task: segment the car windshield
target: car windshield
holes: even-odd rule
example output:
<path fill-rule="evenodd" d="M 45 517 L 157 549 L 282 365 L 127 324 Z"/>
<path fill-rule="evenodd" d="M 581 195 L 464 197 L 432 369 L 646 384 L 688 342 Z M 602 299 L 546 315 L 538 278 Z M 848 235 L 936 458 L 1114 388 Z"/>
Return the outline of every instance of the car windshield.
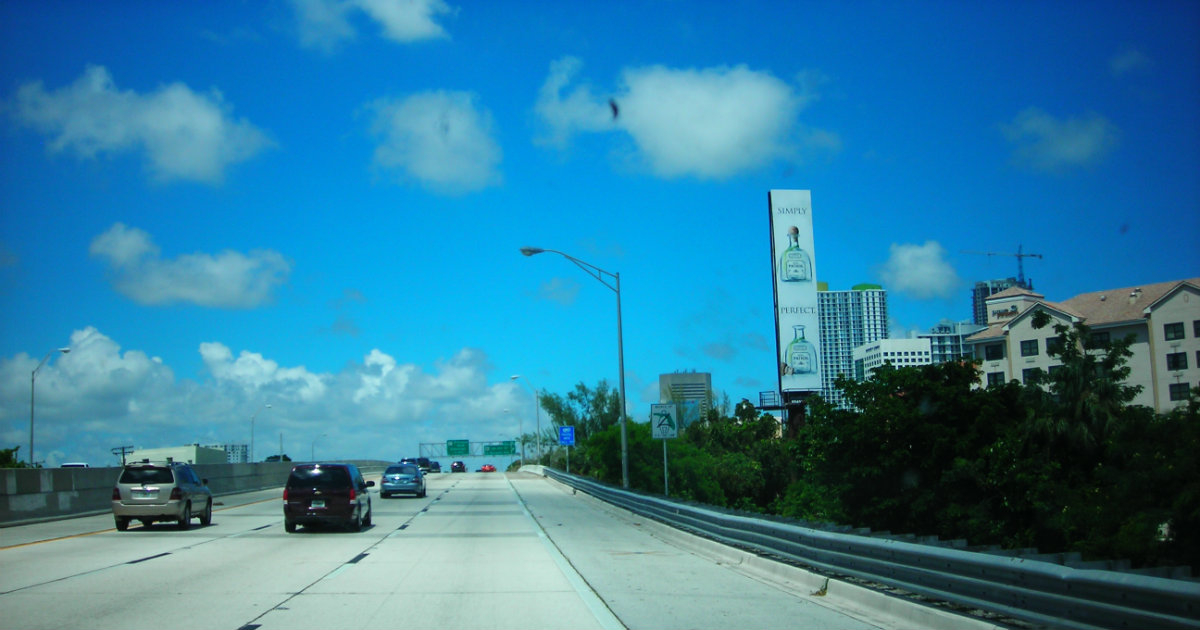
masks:
<path fill-rule="evenodd" d="M 174 479 L 171 469 L 158 467 L 140 467 L 136 468 L 124 468 L 118 483 L 127 484 L 168 484 L 173 483 Z"/>
<path fill-rule="evenodd" d="M 408 465 L 404 465 L 402 466 L 390 466 L 384 473 L 388 475 L 399 474 L 415 475 L 418 471 L 416 467 Z"/>
<path fill-rule="evenodd" d="M 287 482 L 289 486 L 301 486 L 317 488 L 334 488 L 350 486 L 350 476 L 345 468 L 337 467 L 307 467 L 305 468 L 297 468 L 293 470 Z"/>

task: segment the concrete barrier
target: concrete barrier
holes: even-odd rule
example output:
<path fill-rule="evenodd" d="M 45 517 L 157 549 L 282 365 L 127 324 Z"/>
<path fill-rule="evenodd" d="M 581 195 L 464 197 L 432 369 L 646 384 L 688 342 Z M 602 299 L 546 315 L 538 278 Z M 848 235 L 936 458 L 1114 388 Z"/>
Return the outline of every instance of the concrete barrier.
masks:
<path fill-rule="evenodd" d="M 0 527 L 9 526 L 110 511 L 112 489 L 121 471 L 120 467 L 95 468 L 0 469 Z M 265 463 L 193 465 L 194 470 L 217 496 L 279 487 L 283 486 L 293 465 L 300 462 L 263 462 Z M 350 461 L 359 466 L 365 476 L 371 477 L 389 463 L 375 460 Z"/>

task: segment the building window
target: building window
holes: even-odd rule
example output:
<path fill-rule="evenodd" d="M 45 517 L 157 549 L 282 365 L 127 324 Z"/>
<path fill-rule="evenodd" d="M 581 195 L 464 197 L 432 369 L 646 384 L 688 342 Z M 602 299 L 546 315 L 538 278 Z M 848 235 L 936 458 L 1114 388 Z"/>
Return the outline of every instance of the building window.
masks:
<path fill-rule="evenodd" d="M 998 386 L 1003 385 L 1005 381 L 1003 372 L 991 372 L 987 374 L 987 384 L 989 387 L 994 386 Z"/>
<path fill-rule="evenodd" d="M 1172 401 L 1183 401 L 1188 399 L 1190 387 L 1187 383 L 1175 383 L 1169 385 L 1169 399 Z"/>
<path fill-rule="evenodd" d="M 1167 370 L 1186 370 L 1188 366 L 1186 353 L 1182 352 L 1177 353 L 1171 353 L 1166 355 L 1167 365 Z"/>
<path fill-rule="evenodd" d="M 1193 336 L 1199 338 L 1200 338 L 1200 320 L 1193 320 Z"/>
<path fill-rule="evenodd" d="M 1062 344 L 1062 340 L 1057 337 L 1046 338 L 1046 350 L 1048 355 L 1057 355 L 1061 354 Z"/>
<path fill-rule="evenodd" d="M 1035 340 L 1025 340 L 1020 342 L 1020 352 L 1023 357 L 1035 356 L 1039 355 L 1038 340 L 1034 339 Z"/>
<path fill-rule="evenodd" d="M 1000 344 L 993 344 L 985 346 L 985 360 L 999 360 L 1003 359 L 1003 346 Z"/>
<path fill-rule="evenodd" d="M 1022 371 L 1022 382 L 1025 384 L 1031 384 L 1036 378 L 1038 373 L 1043 371 L 1039 368 L 1027 368 Z"/>
<path fill-rule="evenodd" d="M 1164 336 L 1166 341 L 1178 340 L 1183 339 L 1185 335 L 1184 330 L 1184 326 L 1182 322 L 1176 323 L 1164 324 Z"/>
<path fill-rule="evenodd" d="M 1109 345 L 1110 341 L 1110 333 L 1106 332 L 1092 332 L 1089 338 L 1089 347 L 1094 348 L 1105 347 Z"/>

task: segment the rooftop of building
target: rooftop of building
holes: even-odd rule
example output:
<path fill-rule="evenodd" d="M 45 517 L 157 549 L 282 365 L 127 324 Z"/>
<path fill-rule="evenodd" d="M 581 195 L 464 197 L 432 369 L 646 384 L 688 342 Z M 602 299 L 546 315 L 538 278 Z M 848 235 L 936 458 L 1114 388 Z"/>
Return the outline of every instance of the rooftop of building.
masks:
<path fill-rule="evenodd" d="M 1145 318 L 1147 309 L 1180 286 L 1187 284 L 1200 290 L 1200 277 L 1130 287 L 1102 290 L 1078 295 L 1061 302 L 1044 301 L 1044 296 L 1019 287 L 1012 287 L 989 297 L 986 301 L 990 303 L 1008 298 L 1025 296 L 1034 298 L 1018 315 L 1022 314 L 1038 304 L 1081 320 L 1093 327 L 1141 320 Z M 969 337 L 968 341 L 1003 337 L 1007 326 L 1015 317 L 995 323 Z"/>

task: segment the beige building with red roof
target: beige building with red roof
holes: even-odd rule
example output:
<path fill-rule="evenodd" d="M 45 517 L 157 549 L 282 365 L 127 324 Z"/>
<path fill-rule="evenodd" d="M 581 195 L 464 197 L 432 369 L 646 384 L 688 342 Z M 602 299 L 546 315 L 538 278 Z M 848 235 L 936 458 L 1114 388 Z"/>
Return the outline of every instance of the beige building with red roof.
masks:
<path fill-rule="evenodd" d="M 1062 302 L 1049 302 L 1040 294 L 1016 286 L 987 298 L 987 328 L 969 337 L 964 343 L 981 362 L 981 386 L 1000 384 L 1013 380 L 1025 382 L 1035 369 L 1051 371 L 1061 364 L 1046 351 L 1057 340 L 1052 324 L 1084 322 L 1097 340 L 1117 340 L 1133 334 L 1132 355 L 1128 362 L 1131 372 L 1126 384 L 1141 386 L 1141 391 L 1133 403 L 1166 412 L 1187 401 L 1189 387 L 1200 388 L 1200 278 L 1182 280 L 1081 294 Z M 1051 326 L 1035 330 L 1032 325 L 1033 312 L 1043 310 L 1052 318 Z"/>

